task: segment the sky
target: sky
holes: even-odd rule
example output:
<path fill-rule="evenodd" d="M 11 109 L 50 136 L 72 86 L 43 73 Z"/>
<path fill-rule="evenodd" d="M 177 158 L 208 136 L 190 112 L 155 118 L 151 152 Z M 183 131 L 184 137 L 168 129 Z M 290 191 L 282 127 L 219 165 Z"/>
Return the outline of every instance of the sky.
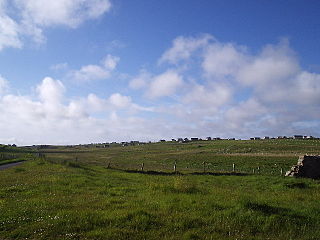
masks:
<path fill-rule="evenodd" d="M 315 0 L 131 0 L 0 0 L 0 143 L 24 145 L 41 144 L 76 144 L 134 140 L 147 141 L 185 137 L 214 137 L 247 139 L 256 136 L 291 136 L 295 134 L 320 136 L 320 2 Z"/>

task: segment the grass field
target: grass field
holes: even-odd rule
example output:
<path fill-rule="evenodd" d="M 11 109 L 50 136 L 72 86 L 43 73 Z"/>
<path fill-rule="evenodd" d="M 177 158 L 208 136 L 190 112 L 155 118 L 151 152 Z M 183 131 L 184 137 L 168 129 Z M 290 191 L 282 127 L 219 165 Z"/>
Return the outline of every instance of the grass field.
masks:
<path fill-rule="evenodd" d="M 318 240 L 320 235 L 320 180 L 287 178 L 280 175 L 279 169 L 288 170 L 297 160 L 299 155 L 307 153 L 312 154 L 320 154 L 320 141 L 312 140 L 272 140 L 268 141 L 204 141 L 185 144 L 171 143 L 161 143 L 130 147 L 92 148 L 60 148 L 45 151 L 46 158 L 33 158 L 16 167 L 0 172 L 0 239 L 246 239 L 293 239 Z M 240 175 L 230 175 L 233 162 L 236 166 L 236 172 Z M 176 160 L 179 174 L 173 174 L 173 164 Z M 143 161 L 145 165 L 145 172 L 133 171 L 140 168 Z M 206 174 L 203 173 L 203 161 L 207 162 Z M 260 174 L 251 172 L 258 167 L 262 170 Z"/>

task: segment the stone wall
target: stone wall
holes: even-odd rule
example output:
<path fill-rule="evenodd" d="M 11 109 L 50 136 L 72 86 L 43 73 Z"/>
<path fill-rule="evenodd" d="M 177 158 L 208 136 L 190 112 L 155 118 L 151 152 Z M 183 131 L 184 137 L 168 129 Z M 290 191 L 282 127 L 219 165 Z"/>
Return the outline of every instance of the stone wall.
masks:
<path fill-rule="evenodd" d="M 285 176 L 304 177 L 316 179 L 320 179 L 320 156 L 312 156 L 306 155 L 304 156 L 300 156 L 297 165 L 294 165 L 291 169 L 291 170 L 287 172 Z"/>

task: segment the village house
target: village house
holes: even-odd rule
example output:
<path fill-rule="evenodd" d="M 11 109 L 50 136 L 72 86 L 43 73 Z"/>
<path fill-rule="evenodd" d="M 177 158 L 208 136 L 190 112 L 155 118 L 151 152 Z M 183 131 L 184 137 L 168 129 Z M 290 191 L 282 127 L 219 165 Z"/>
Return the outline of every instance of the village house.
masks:
<path fill-rule="evenodd" d="M 301 135 L 294 135 L 294 137 L 293 135 L 294 139 L 303 139 L 303 136 Z"/>

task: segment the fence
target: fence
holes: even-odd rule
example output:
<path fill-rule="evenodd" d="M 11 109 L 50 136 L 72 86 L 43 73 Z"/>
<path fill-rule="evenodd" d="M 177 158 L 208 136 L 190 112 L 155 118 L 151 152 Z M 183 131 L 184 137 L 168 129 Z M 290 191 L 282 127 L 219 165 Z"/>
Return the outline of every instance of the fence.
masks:
<path fill-rule="evenodd" d="M 180 166 L 175 162 L 171 165 L 160 165 L 157 167 L 153 164 L 154 165 L 149 165 L 143 162 L 139 165 L 124 165 L 124 164 L 108 162 L 106 166 L 109 169 L 113 169 L 129 171 L 142 172 L 149 173 L 147 172 L 172 173 L 177 173 L 184 174 L 182 173 L 190 174 L 188 173 L 206 174 L 211 175 L 209 174 L 224 175 L 222 174 L 229 175 L 262 175 L 283 176 L 289 167 L 272 167 L 272 163 L 270 167 L 262 166 L 264 167 L 259 166 L 250 168 L 251 167 L 243 167 L 239 166 L 234 163 L 228 167 L 226 166 L 220 167 L 209 162 L 203 162 L 201 168 L 200 166 L 196 167 L 195 166 L 191 167 L 186 167 Z"/>
<path fill-rule="evenodd" d="M 235 162 L 237 161 L 232 162 L 234 159 L 226 161 L 217 160 L 207 161 L 198 161 L 193 159 L 193 162 L 186 160 L 174 160 L 166 159 L 162 161 L 156 160 L 152 158 L 143 158 L 139 160 L 139 158 L 131 159 L 122 158 L 120 159 L 102 158 L 72 153 L 65 154 L 57 153 L 46 153 L 45 155 L 42 153 L 41 157 L 52 163 L 59 163 L 71 166 L 83 166 L 87 165 L 96 166 L 101 166 L 110 169 L 148 173 L 149 172 L 168 173 L 193 174 L 191 173 L 204 174 L 208 174 L 251 175 L 259 175 L 282 176 L 291 168 L 292 163 L 288 162 L 275 163 L 270 161 L 266 162 L 260 161 L 258 158 L 256 162 L 249 161 Z"/>

